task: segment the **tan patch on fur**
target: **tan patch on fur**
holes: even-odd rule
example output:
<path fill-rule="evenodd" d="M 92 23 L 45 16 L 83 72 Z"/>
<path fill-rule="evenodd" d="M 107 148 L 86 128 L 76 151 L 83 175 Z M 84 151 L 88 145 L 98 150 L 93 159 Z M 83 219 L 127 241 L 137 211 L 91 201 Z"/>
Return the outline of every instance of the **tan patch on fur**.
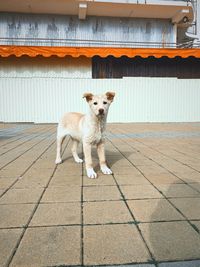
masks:
<path fill-rule="evenodd" d="M 62 123 L 61 121 L 63 127 L 65 128 L 72 129 L 74 128 L 74 130 L 79 130 L 75 128 L 79 125 L 80 120 L 83 118 L 84 114 L 80 113 L 72 112 L 71 113 L 67 113 L 63 116 L 62 121 Z"/>
<path fill-rule="evenodd" d="M 106 95 L 108 100 L 112 102 L 115 96 L 115 93 L 113 92 L 107 92 Z"/>
<path fill-rule="evenodd" d="M 86 98 L 87 102 L 91 101 L 93 97 L 93 94 L 91 93 L 84 93 L 83 98 Z"/>

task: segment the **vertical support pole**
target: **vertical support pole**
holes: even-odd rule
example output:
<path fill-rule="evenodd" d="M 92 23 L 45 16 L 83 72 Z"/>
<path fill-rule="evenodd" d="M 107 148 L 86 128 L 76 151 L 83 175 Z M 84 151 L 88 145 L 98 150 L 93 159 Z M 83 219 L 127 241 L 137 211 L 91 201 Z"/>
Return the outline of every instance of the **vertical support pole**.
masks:
<path fill-rule="evenodd" d="M 200 1 L 198 0 L 196 4 L 197 10 L 196 25 L 197 31 L 198 41 L 200 41 Z"/>
<path fill-rule="evenodd" d="M 177 43 L 177 25 L 178 24 L 174 23 L 173 28 L 173 38 L 172 43 L 173 41 L 173 45 L 176 49 Z"/>

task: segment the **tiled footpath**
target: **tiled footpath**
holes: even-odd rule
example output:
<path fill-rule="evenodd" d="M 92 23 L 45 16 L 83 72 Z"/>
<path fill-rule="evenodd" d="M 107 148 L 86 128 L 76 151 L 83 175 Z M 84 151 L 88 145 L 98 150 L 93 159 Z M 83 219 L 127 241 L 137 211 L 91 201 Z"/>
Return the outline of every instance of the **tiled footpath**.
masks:
<path fill-rule="evenodd" d="M 99 170 L 96 152 L 93 150 L 98 179 L 88 179 L 85 175 L 84 165 L 74 163 L 71 156 L 70 149 L 71 142 L 69 138 L 65 140 L 63 148 L 63 164 L 56 166 L 54 162 L 55 158 L 55 139 L 56 125 L 10 124 L 0 124 L 0 266 L 24 267 L 83 266 L 185 267 L 200 267 L 200 123 L 188 124 L 109 124 L 106 147 L 108 164 L 112 169 L 114 174 L 110 176 L 102 175 Z M 82 150 L 80 146 L 80 155 Z"/>

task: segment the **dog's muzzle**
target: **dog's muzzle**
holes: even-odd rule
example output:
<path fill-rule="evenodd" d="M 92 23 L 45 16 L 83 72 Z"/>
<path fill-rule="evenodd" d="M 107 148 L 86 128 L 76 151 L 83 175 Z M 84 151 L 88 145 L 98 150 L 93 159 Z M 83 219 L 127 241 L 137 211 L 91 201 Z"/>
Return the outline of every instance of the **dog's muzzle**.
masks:
<path fill-rule="evenodd" d="M 99 115 L 103 115 L 104 113 L 104 109 L 99 109 Z"/>

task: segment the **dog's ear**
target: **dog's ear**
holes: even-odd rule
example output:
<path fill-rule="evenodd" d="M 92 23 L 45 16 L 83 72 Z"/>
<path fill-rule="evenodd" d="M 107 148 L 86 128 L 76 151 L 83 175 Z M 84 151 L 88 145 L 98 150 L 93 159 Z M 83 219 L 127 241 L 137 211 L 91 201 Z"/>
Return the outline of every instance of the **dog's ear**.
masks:
<path fill-rule="evenodd" d="M 108 100 L 112 102 L 115 96 L 115 93 L 113 92 L 107 92 L 106 95 Z"/>
<path fill-rule="evenodd" d="M 91 93 L 84 93 L 83 98 L 86 98 L 87 103 L 88 102 L 92 100 L 93 96 L 93 94 Z"/>

